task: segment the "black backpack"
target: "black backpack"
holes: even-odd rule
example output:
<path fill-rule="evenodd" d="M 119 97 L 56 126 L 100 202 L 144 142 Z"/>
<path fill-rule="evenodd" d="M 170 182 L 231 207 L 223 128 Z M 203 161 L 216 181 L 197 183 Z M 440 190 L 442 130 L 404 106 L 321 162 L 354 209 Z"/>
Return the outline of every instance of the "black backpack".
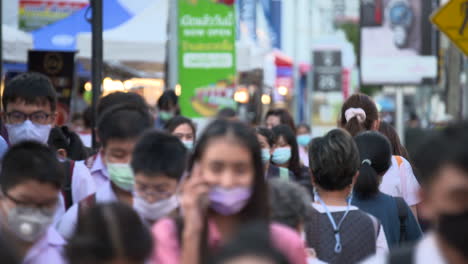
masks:
<path fill-rule="evenodd" d="M 406 241 L 407 241 L 407 230 L 406 221 L 408 217 L 408 213 L 406 203 L 403 198 L 399 197 L 394 197 L 397 206 L 398 214 L 400 225 L 400 239 L 399 243 L 400 245 Z"/>

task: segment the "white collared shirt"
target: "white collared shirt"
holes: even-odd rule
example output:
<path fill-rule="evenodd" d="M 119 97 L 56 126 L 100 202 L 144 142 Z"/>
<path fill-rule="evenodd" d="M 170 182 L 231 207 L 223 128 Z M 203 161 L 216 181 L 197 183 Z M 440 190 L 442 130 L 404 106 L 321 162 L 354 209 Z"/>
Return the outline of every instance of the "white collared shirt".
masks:
<path fill-rule="evenodd" d="M 436 236 L 434 233 L 430 233 L 423 238 L 423 239 L 419 241 L 415 248 L 416 252 L 415 253 L 415 257 L 414 264 L 428 264 L 426 263 L 435 264 L 449 264 L 444 258 L 437 244 L 436 240 Z M 388 263 L 388 255 L 380 256 L 376 255 L 362 262 L 362 264 L 384 264 Z"/>
<path fill-rule="evenodd" d="M 65 214 L 62 218 L 57 225 L 57 230 L 64 238 L 68 239 L 72 236 L 76 226 L 78 218 L 79 204 L 74 204 Z M 96 203 L 114 202 L 119 200 L 116 195 L 112 189 L 110 182 L 105 183 L 96 193 Z"/>
<path fill-rule="evenodd" d="M 90 171 L 91 175 L 94 180 L 96 186 L 103 186 L 104 184 L 109 182 L 109 178 L 107 170 L 105 164 L 103 163 L 103 159 L 101 153 L 98 153 L 91 167 Z"/>
<path fill-rule="evenodd" d="M 49 228 L 43 237 L 32 246 L 28 251 L 22 263 L 25 264 L 35 264 L 48 263 L 61 264 L 66 262 L 63 256 L 63 248 L 66 244 L 65 240 L 61 237 L 53 227 L 49 227 Z"/>

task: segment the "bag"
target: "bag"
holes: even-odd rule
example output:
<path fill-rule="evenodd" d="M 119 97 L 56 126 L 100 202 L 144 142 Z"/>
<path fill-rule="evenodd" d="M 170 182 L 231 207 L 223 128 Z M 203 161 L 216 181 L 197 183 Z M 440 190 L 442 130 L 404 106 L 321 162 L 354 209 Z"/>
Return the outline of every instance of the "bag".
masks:
<path fill-rule="evenodd" d="M 82 216 L 87 210 L 95 205 L 97 201 L 96 200 L 96 193 L 94 193 L 85 198 L 78 203 L 78 220 L 79 222 Z"/>
<path fill-rule="evenodd" d="M 72 184 L 73 174 L 75 163 L 76 162 L 72 160 L 68 160 L 63 163 L 63 164 L 65 168 L 65 182 L 63 187 L 62 188 L 62 194 L 64 198 L 65 206 L 65 210 L 67 210 L 73 205 L 72 190 Z"/>
<path fill-rule="evenodd" d="M 401 244 L 406 241 L 407 241 L 407 230 L 406 221 L 408 217 L 407 205 L 403 198 L 399 197 L 394 197 L 397 207 L 399 220 L 400 226 L 400 238 L 399 243 Z"/>
<path fill-rule="evenodd" d="M 410 244 L 401 248 L 394 250 L 389 254 L 388 253 L 388 258 L 387 263 L 390 264 L 411 264 L 416 261 L 414 261 L 416 248 L 416 244 Z"/>

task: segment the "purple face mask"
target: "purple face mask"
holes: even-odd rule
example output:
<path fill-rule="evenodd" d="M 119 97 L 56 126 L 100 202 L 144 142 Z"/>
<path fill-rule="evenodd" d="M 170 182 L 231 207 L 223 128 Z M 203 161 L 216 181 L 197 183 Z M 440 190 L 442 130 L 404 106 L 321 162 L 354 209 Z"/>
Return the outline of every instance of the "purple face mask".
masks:
<path fill-rule="evenodd" d="M 210 206 L 213 210 L 222 215 L 231 215 L 235 214 L 239 212 L 244 208 L 248 201 L 252 193 L 251 188 L 247 187 L 240 187 L 228 189 L 220 187 L 214 187 L 209 194 L 210 202 Z"/>

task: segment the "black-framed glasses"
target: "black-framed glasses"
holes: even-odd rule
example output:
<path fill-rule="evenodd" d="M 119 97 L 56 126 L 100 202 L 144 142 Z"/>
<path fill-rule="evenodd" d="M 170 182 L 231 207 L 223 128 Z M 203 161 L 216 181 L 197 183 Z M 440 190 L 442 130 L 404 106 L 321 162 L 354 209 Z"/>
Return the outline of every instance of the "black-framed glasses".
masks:
<path fill-rule="evenodd" d="M 10 123 L 15 124 L 23 123 L 24 122 L 29 119 L 32 122 L 38 124 L 47 124 L 48 120 L 51 115 L 43 111 L 38 111 L 30 114 L 26 114 L 22 112 L 18 111 L 11 111 L 13 112 L 9 112 L 6 114 Z"/>
<path fill-rule="evenodd" d="M 11 196 L 6 192 L 2 192 L 3 196 L 7 198 L 16 204 L 16 206 L 21 207 L 32 208 L 36 208 L 40 210 L 45 214 L 48 214 L 55 211 L 59 203 L 59 198 L 55 199 L 54 201 L 43 203 L 37 203 L 21 201 Z"/>

